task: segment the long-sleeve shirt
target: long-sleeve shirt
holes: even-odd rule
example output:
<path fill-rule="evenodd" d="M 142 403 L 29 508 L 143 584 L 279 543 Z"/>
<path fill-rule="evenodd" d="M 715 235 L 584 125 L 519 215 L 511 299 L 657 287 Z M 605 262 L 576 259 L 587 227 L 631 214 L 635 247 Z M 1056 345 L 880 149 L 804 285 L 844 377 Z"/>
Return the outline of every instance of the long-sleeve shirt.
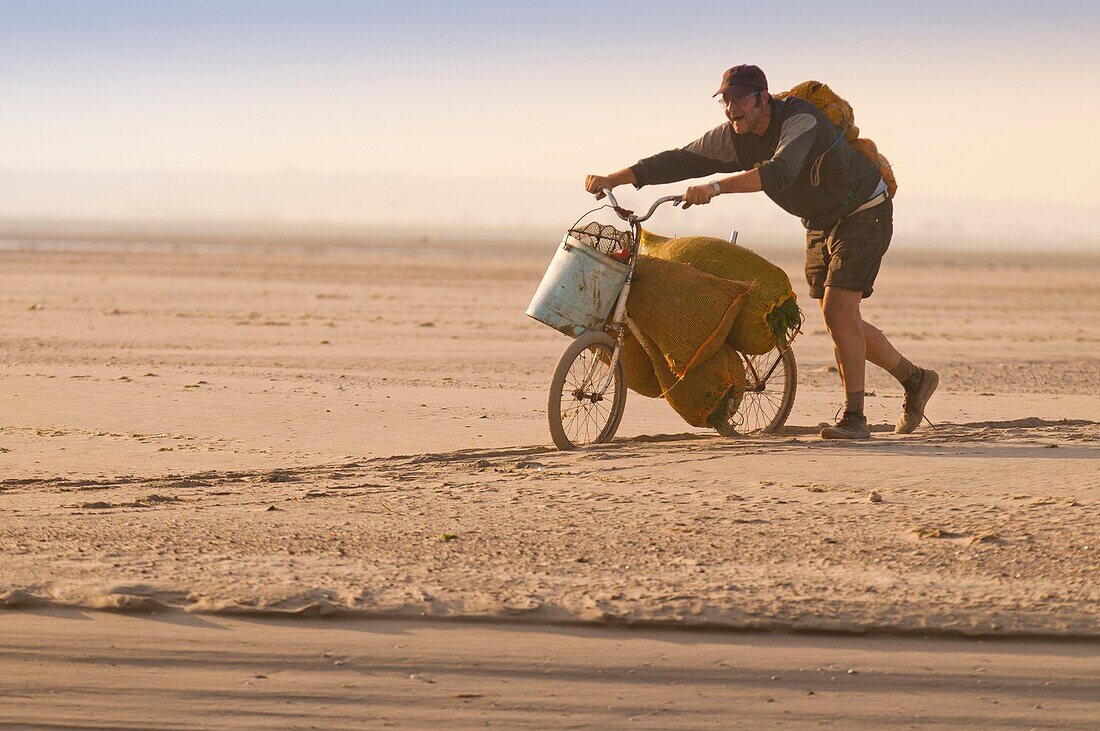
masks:
<path fill-rule="evenodd" d="M 784 210 L 799 217 L 808 230 L 826 230 L 871 197 L 881 180 L 877 167 L 839 136 L 835 127 L 812 102 L 791 97 L 781 100 L 771 99 L 771 119 L 764 135 L 736 134 L 727 121 L 685 147 L 666 151 L 641 160 L 632 167 L 639 188 L 646 185 L 668 183 L 720 173 L 730 173 L 758 168 L 763 191 Z"/>

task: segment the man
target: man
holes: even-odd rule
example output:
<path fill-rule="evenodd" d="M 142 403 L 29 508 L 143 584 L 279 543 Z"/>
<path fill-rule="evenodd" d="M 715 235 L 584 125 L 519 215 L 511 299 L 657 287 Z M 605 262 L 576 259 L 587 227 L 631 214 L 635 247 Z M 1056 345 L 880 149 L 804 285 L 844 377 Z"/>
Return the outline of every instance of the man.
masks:
<path fill-rule="evenodd" d="M 892 203 L 877 167 L 842 139 L 830 121 L 810 102 L 792 97 L 780 101 L 770 97 L 764 72 L 754 65 L 740 65 L 726 70 L 718 91 L 727 121 L 683 148 L 664 151 L 608 176 L 587 175 L 585 189 L 602 197 L 600 190 L 630 183 L 638 188 L 722 173 L 736 173 L 704 185 L 689 186 L 683 195 L 685 206 L 707 204 L 718 194 L 764 192 L 785 211 L 800 217 L 807 230 L 806 274 L 812 298 L 817 299 L 833 344 L 845 395 L 844 415 L 839 422 L 820 431 L 826 439 L 865 439 L 871 436 L 864 412 L 865 360 L 888 370 L 905 388 L 905 403 L 894 433 L 908 434 L 918 427 L 939 380 L 937 372 L 920 368 L 901 355 L 881 331 L 861 318 L 860 301 L 872 294 L 873 284 L 892 235 Z"/>

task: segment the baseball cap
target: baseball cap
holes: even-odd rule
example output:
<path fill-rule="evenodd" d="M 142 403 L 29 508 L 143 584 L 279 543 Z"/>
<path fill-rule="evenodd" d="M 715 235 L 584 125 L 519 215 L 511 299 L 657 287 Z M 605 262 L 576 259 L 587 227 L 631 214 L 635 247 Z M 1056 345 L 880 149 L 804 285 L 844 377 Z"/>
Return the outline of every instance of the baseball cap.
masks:
<path fill-rule="evenodd" d="M 725 70 L 719 89 L 715 92 L 714 96 L 730 94 L 737 96 L 744 96 L 767 89 L 767 81 L 763 71 L 755 65 L 738 65 Z"/>

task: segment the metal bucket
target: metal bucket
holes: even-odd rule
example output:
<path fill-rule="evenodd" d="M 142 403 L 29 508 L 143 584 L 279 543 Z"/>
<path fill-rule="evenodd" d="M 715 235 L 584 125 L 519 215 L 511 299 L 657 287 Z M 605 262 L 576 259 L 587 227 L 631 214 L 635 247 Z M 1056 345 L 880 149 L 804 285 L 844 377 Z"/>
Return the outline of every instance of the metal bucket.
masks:
<path fill-rule="evenodd" d="M 527 315 L 568 335 L 576 337 L 586 331 L 600 328 L 609 316 L 628 275 L 629 265 L 617 261 L 582 243 L 567 234 L 560 245 L 526 311 Z"/>

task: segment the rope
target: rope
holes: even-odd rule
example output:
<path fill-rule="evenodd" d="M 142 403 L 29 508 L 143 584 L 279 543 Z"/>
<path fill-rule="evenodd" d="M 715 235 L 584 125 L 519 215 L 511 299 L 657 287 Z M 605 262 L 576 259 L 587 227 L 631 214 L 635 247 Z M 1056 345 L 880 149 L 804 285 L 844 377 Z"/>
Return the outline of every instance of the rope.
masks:
<path fill-rule="evenodd" d="M 653 343 L 649 339 L 642 334 L 640 330 L 631 318 L 625 317 L 625 323 L 646 354 L 651 360 L 657 357 L 663 357 L 654 354 L 648 344 Z M 683 381 L 684 376 L 678 376 L 672 385 L 662 391 L 658 398 L 666 398 L 668 393 Z M 673 373 L 674 377 L 677 374 Z"/>
<path fill-rule="evenodd" d="M 811 167 L 810 182 L 813 187 L 819 187 L 820 181 L 820 169 L 826 154 L 838 145 L 842 138 L 842 134 L 838 131 L 835 139 L 825 151 L 820 154 Z"/>

